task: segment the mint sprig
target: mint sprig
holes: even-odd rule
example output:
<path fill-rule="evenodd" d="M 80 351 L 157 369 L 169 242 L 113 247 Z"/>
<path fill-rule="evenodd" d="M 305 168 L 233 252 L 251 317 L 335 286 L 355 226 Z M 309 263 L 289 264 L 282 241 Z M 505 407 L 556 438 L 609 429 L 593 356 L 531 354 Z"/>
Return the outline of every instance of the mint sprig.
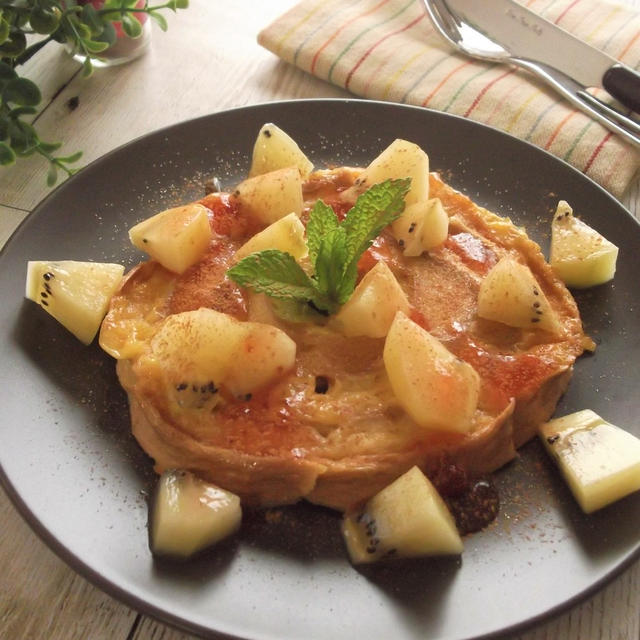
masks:
<path fill-rule="evenodd" d="M 227 271 L 227 275 L 239 285 L 281 300 L 290 300 L 307 303 L 323 314 L 335 313 L 349 298 L 356 286 L 358 261 L 385 227 L 401 215 L 405 207 L 404 198 L 410 187 L 410 178 L 385 181 L 373 186 L 359 197 L 341 223 L 332 208 L 321 201 L 317 201 L 312 209 L 306 230 L 309 255 L 313 273 L 310 277 L 290 254 L 276 249 L 263 250 L 249 255 Z"/>

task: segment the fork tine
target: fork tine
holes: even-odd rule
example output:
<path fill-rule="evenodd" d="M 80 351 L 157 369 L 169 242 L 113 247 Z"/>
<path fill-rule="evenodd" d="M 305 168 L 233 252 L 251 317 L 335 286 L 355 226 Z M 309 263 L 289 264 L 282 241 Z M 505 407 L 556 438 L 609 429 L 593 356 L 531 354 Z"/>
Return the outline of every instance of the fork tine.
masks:
<path fill-rule="evenodd" d="M 494 62 L 503 62 L 509 57 L 509 53 L 499 44 L 489 38 L 459 17 L 455 12 L 451 10 L 445 0 L 423 0 L 424 6 L 436 29 L 446 41 L 455 48 L 465 54 L 482 60 Z"/>
<path fill-rule="evenodd" d="M 459 43 L 453 40 L 450 35 L 452 30 L 460 31 L 458 25 L 455 21 L 454 16 L 448 9 L 442 10 L 442 0 L 425 0 L 424 5 L 434 26 L 441 36 L 454 46 L 459 49 Z"/>

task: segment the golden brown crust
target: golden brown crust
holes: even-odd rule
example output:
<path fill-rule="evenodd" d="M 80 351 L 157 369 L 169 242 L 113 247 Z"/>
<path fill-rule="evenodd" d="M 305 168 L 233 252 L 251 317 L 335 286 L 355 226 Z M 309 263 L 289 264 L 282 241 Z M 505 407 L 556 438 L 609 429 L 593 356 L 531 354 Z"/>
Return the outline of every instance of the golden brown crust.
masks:
<path fill-rule="evenodd" d="M 385 260 L 409 296 L 415 321 L 427 328 L 455 354 L 475 367 L 482 379 L 480 403 L 469 435 L 430 433 L 417 426 L 399 406 L 390 389 L 382 361 L 383 340 L 344 337 L 325 327 L 299 325 L 273 319 L 298 345 L 295 370 L 250 399 L 229 400 L 212 412 L 184 411 L 171 404 L 154 368 L 141 355 L 166 314 L 205 306 L 246 319 L 257 313 L 251 300 L 224 278 L 225 267 L 248 226 L 227 202 L 210 196 L 205 204 L 213 211 L 212 223 L 217 235 L 204 259 L 181 277 L 171 274 L 152 262 L 134 269 L 115 296 L 101 334 L 101 345 L 119 359 L 117 373 L 129 397 L 133 433 L 143 448 L 154 458 L 158 473 L 168 468 L 186 468 L 240 495 L 247 502 L 264 505 L 285 504 L 302 499 L 344 510 L 373 494 L 415 464 L 432 475 L 444 461 L 462 466 L 472 476 L 497 470 L 516 455 L 516 448 L 532 437 L 537 425 L 550 417 L 571 376 L 573 363 L 582 350 L 584 337 L 575 301 L 545 262 L 538 246 L 512 223 L 480 208 L 432 175 L 431 194 L 441 198 L 450 217 L 450 235 L 444 245 L 422 258 L 404 258 L 391 237 L 384 233 L 359 263 L 363 274 L 378 260 Z M 562 322 L 566 334 L 558 338 L 541 331 L 523 331 L 477 318 L 476 309 L 477 292 L 482 276 L 506 253 L 529 265 Z M 339 193 L 357 174 L 356 170 L 317 173 L 304 188 L 310 200 L 320 196 L 341 208 Z M 327 393 L 316 394 L 314 384 L 317 375 L 329 376 L 332 385 Z"/>

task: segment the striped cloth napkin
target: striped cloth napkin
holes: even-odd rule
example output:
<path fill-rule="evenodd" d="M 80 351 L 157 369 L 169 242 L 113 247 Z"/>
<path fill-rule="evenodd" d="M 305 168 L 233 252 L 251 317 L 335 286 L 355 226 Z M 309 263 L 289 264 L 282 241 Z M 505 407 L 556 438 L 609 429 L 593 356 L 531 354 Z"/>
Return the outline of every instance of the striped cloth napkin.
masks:
<path fill-rule="evenodd" d="M 545 149 L 571 164 L 618 197 L 622 196 L 640 165 L 640 154 L 630 145 L 570 105 L 528 74 L 503 65 L 475 61 L 453 51 L 434 30 L 420 0 L 304 0 L 263 30 L 258 37 L 259 43 L 283 59 L 318 77 L 366 98 L 417 105 L 470 118 L 496 127 Z M 636 69 L 640 68 L 640 12 L 599 0 L 524 0 L 522 4 L 592 45 Z"/>

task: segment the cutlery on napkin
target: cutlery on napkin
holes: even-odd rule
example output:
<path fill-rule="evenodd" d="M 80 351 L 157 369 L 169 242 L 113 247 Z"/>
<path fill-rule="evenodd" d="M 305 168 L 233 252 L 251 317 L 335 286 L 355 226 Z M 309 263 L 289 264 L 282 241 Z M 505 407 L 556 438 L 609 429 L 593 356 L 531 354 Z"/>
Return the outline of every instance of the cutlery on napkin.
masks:
<path fill-rule="evenodd" d="M 434 29 L 425 11 L 422 0 L 304 0 L 259 33 L 258 42 L 284 60 L 308 72 L 365 98 L 418 105 L 462 116 L 493 126 L 534 144 L 571 164 L 618 197 L 622 195 L 640 166 L 640 154 L 630 145 L 581 112 L 530 76 L 511 67 L 469 59 L 448 47 Z M 640 12 L 598 0 L 529 0 L 521 4 L 636 70 L 640 67 Z M 462 153 L 465 141 L 457 141 Z"/>

